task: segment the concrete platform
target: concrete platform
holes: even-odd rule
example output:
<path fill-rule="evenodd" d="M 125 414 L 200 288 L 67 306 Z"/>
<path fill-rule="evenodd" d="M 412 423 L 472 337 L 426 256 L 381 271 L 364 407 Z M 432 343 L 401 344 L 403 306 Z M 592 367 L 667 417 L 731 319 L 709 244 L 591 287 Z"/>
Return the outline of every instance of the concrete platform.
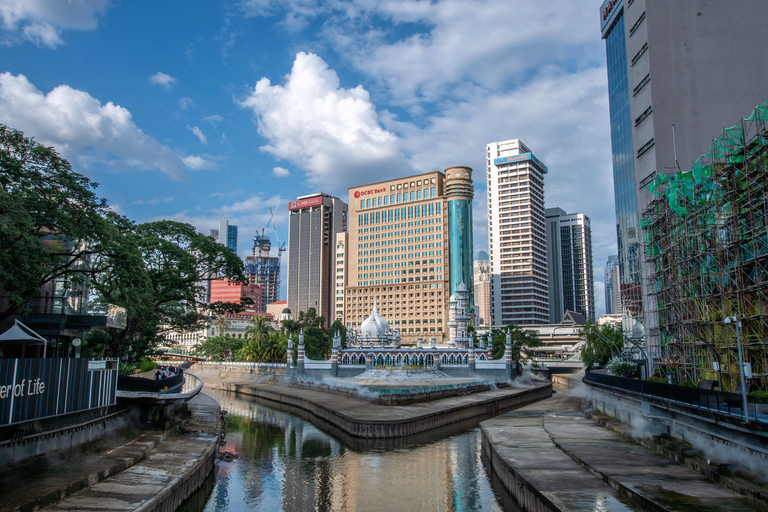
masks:
<path fill-rule="evenodd" d="M 581 398 L 571 389 L 551 398 L 499 416 L 481 423 L 484 455 L 498 474 L 508 491 L 517 497 L 526 510 L 586 511 L 591 510 L 621 511 L 626 510 L 682 511 L 752 511 L 765 510 L 764 506 L 709 480 L 697 473 L 625 439 L 620 435 L 587 419 L 581 411 Z"/>
<path fill-rule="evenodd" d="M 150 432 L 130 431 L 84 453 L 72 453 L 57 463 L 51 462 L 46 471 L 35 471 L 33 466 L 24 471 L 10 470 L 0 474 L 0 486 L 2 490 L 1 511 L 64 510 L 87 510 L 110 511 L 139 510 L 150 511 L 163 509 L 173 510 L 194 491 L 211 471 L 218 448 L 218 433 L 221 427 L 218 404 L 210 397 L 199 395 L 187 404 L 192 416 L 182 430 L 156 431 Z"/>
<path fill-rule="evenodd" d="M 281 384 L 244 381 L 217 380 L 206 377 L 206 385 L 221 390 L 240 393 L 302 409 L 335 426 L 350 435 L 363 438 L 392 438 L 410 436 L 482 415 L 494 414 L 499 411 L 533 402 L 551 396 L 551 386 L 549 382 L 531 387 L 511 387 L 401 406 L 381 405 L 359 398 Z"/>

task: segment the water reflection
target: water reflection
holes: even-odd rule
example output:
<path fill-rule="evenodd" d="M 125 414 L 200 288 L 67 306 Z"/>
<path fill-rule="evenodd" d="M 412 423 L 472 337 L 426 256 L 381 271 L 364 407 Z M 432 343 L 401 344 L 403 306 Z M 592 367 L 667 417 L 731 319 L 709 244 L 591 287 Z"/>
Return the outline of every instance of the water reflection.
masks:
<path fill-rule="evenodd" d="M 433 433 L 431 437 L 401 441 L 398 446 L 393 440 L 383 447 L 373 441 L 350 447 L 301 418 L 278 410 L 248 398 L 222 392 L 205 390 L 229 411 L 226 442 L 220 451 L 234 453 L 239 457 L 231 462 L 219 462 L 216 482 L 205 507 L 192 509 L 213 512 L 252 510 L 386 511 L 395 510 L 434 511 L 489 511 L 516 510 L 513 504 L 498 501 L 481 461 L 480 436 L 478 428 L 441 438 Z"/>

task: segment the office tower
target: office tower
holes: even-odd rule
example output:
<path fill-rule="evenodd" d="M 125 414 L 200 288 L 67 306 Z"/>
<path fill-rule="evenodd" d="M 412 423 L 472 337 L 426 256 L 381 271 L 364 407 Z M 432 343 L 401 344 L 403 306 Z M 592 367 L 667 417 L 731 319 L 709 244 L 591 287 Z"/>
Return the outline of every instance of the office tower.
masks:
<path fill-rule="evenodd" d="M 486 152 L 488 187 L 488 229 L 490 258 L 492 271 L 492 325 L 499 326 L 514 324 L 545 324 L 549 322 L 544 195 L 544 176 L 547 172 L 547 167 L 535 157 L 529 148 L 519 139 L 488 144 Z"/>
<path fill-rule="evenodd" d="M 765 99 L 768 68 L 754 52 L 768 47 L 768 32 L 765 28 L 765 20 L 768 16 L 768 3 L 763 0 L 745 0 L 737 2 L 718 2 L 710 0 L 691 0 L 672 2 L 664 0 L 605 0 L 600 9 L 601 33 L 606 45 L 618 246 L 621 301 L 625 334 L 638 338 L 649 330 L 647 342 L 654 355 L 658 347 L 657 320 L 642 281 L 653 271 L 645 265 L 639 216 L 649 202 L 647 187 L 658 173 L 671 174 L 677 170 L 690 171 L 691 165 L 721 131 Z"/>
<path fill-rule="evenodd" d="M 605 299 L 605 314 L 613 314 L 620 313 L 620 309 L 615 309 L 614 306 L 613 283 L 613 277 L 612 273 L 614 268 L 618 267 L 618 254 L 609 256 L 604 269 Z"/>
<path fill-rule="evenodd" d="M 258 284 L 262 289 L 262 301 L 260 305 L 260 311 L 265 313 L 267 310 L 267 305 L 277 301 L 280 281 L 280 262 L 279 257 L 269 255 L 271 248 L 271 242 L 269 237 L 265 235 L 262 229 L 262 234 L 258 234 L 254 237 L 253 248 L 253 255 L 245 258 L 245 271 L 251 284 Z"/>
<path fill-rule="evenodd" d="M 347 284 L 345 292 L 345 322 L 348 328 L 357 329 L 370 314 L 375 301 L 382 316 L 388 319 L 393 329 L 399 329 L 403 343 L 415 343 L 420 336 L 425 340 L 434 336 L 441 341 L 447 338 L 448 302 L 450 295 L 450 249 L 448 241 L 449 221 L 446 175 L 440 171 L 349 188 L 350 214 L 350 228 L 347 249 Z M 466 197 L 467 184 L 463 175 L 457 185 L 461 184 L 461 189 L 456 188 L 457 198 Z M 457 222 L 465 223 L 467 219 L 457 219 Z M 462 169 L 462 174 L 472 174 Z"/>
<path fill-rule="evenodd" d="M 616 314 L 621 314 L 622 309 L 620 287 L 620 268 L 617 264 L 611 271 L 611 284 L 612 292 L 611 296 L 612 302 L 612 311 Z"/>
<path fill-rule="evenodd" d="M 589 218 L 583 214 L 568 214 L 560 208 L 546 208 L 547 238 L 548 282 L 550 298 L 549 307 L 549 324 L 559 323 L 566 311 L 573 311 L 581 314 L 585 319 L 595 321 L 595 308 L 591 226 Z"/>
<path fill-rule="evenodd" d="M 344 311 L 345 291 L 347 271 L 347 265 L 346 250 L 348 242 L 348 234 L 345 232 L 341 233 L 337 233 L 336 240 L 335 278 L 334 287 L 334 306 L 333 321 L 338 320 L 344 323 Z"/>
<path fill-rule="evenodd" d="M 475 308 L 475 321 L 474 325 L 477 327 L 491 327 L 491 267 L 488 253 L 481 251 L 477 253 L 473 269 Z"/>
<path fill-rule="evenodd" d="M 245 308 L 246 311 L 257 312 L 259 311 L 262 299 L 262 290 L 260 286 L 251 284 L 243 285 L 230 283 L 229 279 L 216 279 L 211 281 L 211 296 L 210 300 L 212 303 L 221 302 L 235 303 L 240 304 L 243 298 L 247 298 L 253 300 L 253 305 Z"/>
<path fill-rule="evenodd" d="M 229 225 L 228 220 L 223 219 L 220 220 L 219 229 L 214 229 L 210 230 L 210 236 L 214 237 L 219 243 L 228 247 L 236 253 L 237 251 L 237 243 L 238 235 L 237 226 Z"/>
<path fill-rule="evenodd" d="M 288 306 L 294 318 L 298 318 L 301 311 L 307 313 L 309 308 L 314 308 L 318 316 L 324 316 L 326 327 L 333 322 L 333 307 L 335 267 L 334 260 L 336 254 L 335 243 L 337 234 L 347 230 L 347 205 L 340 199 L 321 193 L 300 197 L 289 203 L 289 237 L 288 248 L 289 256 L 287 282 L 287 296 Z"/>

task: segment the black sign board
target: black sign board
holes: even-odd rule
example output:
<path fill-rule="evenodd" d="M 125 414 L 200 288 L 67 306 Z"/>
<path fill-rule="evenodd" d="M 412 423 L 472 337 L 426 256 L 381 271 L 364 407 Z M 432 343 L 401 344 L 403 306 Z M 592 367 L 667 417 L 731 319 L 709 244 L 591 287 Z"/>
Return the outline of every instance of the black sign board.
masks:
<path fill-rule="evenodd" d="M 117 368 L 117 359 L 45 358 L 30 358 L 28 359 L 0 359 L 0 426 L 77 412 L 95 408 L 110 406 L 116 404 Z"/>

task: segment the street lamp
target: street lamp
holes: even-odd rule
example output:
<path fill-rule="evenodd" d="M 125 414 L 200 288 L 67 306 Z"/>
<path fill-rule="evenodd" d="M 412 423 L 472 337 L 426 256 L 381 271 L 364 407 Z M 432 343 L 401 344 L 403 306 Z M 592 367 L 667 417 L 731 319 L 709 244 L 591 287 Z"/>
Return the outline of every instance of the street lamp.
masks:
<path fill-rule="evenodd" d="M 742 350 L 740 340 L 740 321 L 734 316 L 724 319 L 724 324 L 728 325 L 729 324 L 734 323 L 736 328 L 736 333 L 738 353 L 738 358 L 740 373 L 741 392 L 743 400 L 744 417 L 746 422 L 750 421 L 747 406 L 747 394 L 742 355 Z"/>

